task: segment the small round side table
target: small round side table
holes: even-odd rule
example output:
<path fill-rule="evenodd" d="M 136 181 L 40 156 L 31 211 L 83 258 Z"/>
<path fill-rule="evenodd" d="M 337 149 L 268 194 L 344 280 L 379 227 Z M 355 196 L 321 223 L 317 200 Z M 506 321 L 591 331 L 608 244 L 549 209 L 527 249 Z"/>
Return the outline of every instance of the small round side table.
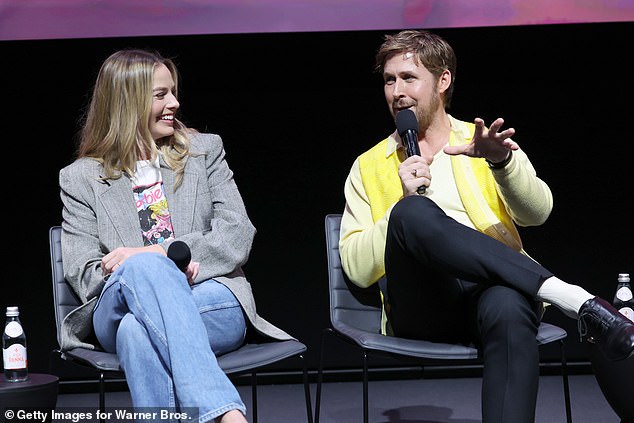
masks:
<path fill-rule="evenodd" d="M 26 381 L 18 382 L 7 382 L 3 374 L 0 374 L 0 412 L 4 412 L 7 408 L 15 409 L 24 408 L 38 408 L 46 410 L 54 410 L 57 402 L 58 386 L 58 377 L 48 374 L 30 373 Z"/>

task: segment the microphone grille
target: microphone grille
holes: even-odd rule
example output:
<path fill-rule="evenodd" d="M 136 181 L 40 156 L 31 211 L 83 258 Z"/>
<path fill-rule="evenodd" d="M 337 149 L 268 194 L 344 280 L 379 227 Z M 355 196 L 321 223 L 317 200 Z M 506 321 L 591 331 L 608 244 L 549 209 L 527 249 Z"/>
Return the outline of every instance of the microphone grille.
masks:
<path fill-rule="evenodd" d="M 415 115 L 413 111 L 409 109 L 404 109 L 396 114 L 395 121 L 399 135 L 402 136 L 405 132 L 409 131 L 413 131 L 418 133 L 418 123 Z"/>
<path fill-rule="evenodd" d="M 181 241 L 174 241 L 169 245 L 167 252 L 167 256 L 176 264 L 178 268 L 182 270 L 187 267 L 191 259 L 191 251 L 189 247 L 185 242 Z"/>

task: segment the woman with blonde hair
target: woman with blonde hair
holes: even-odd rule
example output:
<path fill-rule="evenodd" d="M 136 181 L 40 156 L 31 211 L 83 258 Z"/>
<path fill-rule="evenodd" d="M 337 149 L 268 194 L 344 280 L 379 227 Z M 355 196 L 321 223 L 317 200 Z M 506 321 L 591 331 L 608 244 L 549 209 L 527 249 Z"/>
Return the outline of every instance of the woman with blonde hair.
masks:
<path fill-rule="evenodd" d="M 216 356 L 238 348 L 244 342 L 247 330 L 277 339 L 292 338 L 257 315 L 251 288 L 240 267 L 247 261 L 255 233 L 226 160 L 221 138 L 214 134 L 203 134 L 185 126 L 176 116 L 180 105 L 177 98 L 178 73 L 174 62 L 154 52 L 142 50 L 121 50 L 107 58 L 100 69 L 82 129 L 77 160 L 60 171 L 59 180 L 63 205 L 62 248 L 66 278 L 83 303 L 67 317 L 63 324 L 61 347 L 65 350 L 77 347 L 100 348 L 117 354 L 125 373 L 134 407 L 159 407 L 198 413 L 198 421 L 245 422 L 245 407 L 237 391 L 217 363 Z M 176 242 L 185 243 L 191 252 L 191 260 L 179 268 L 167 255 L 168 248 Z"/>

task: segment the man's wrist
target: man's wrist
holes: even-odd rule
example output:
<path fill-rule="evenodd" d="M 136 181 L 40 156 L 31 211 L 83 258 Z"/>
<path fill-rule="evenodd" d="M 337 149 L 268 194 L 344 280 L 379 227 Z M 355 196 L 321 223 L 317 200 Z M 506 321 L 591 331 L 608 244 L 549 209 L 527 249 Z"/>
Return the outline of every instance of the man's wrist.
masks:
<path fill-rule="evenodd" d="M 511 161 L 512 157 L 512 150 L 509 150 L 509 153 L 507 157 L 503 160 L 499 162 L 493 162 L 487 159 L 485 159 L 486 162 L 490 169 L 501 169 L 505 167 Z"/>

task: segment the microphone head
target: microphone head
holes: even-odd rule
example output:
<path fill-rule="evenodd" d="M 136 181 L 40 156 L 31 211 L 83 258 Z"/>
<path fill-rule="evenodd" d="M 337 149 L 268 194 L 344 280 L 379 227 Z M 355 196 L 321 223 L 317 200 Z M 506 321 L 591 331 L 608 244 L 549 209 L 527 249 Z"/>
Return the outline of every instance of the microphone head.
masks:
<path fill-rule="evenodd" d="M 191 260 L 191 251 L 187 244 L 182 241 L 177 240 L 172 242 L 168 248 L 167 253 L 167 257 L 171 259 L 181 271 L 185 271 Z"/>
<path fill-rule="evenodd" d="M 398 134 L 402 137 L 408 131 L 413 131 L 418 134 L 418 123 L 415 115 L 413 111 L 409 109 L 405 109 L 400 111 L 396 114 L 395 121 L 397 128 Z"/>

